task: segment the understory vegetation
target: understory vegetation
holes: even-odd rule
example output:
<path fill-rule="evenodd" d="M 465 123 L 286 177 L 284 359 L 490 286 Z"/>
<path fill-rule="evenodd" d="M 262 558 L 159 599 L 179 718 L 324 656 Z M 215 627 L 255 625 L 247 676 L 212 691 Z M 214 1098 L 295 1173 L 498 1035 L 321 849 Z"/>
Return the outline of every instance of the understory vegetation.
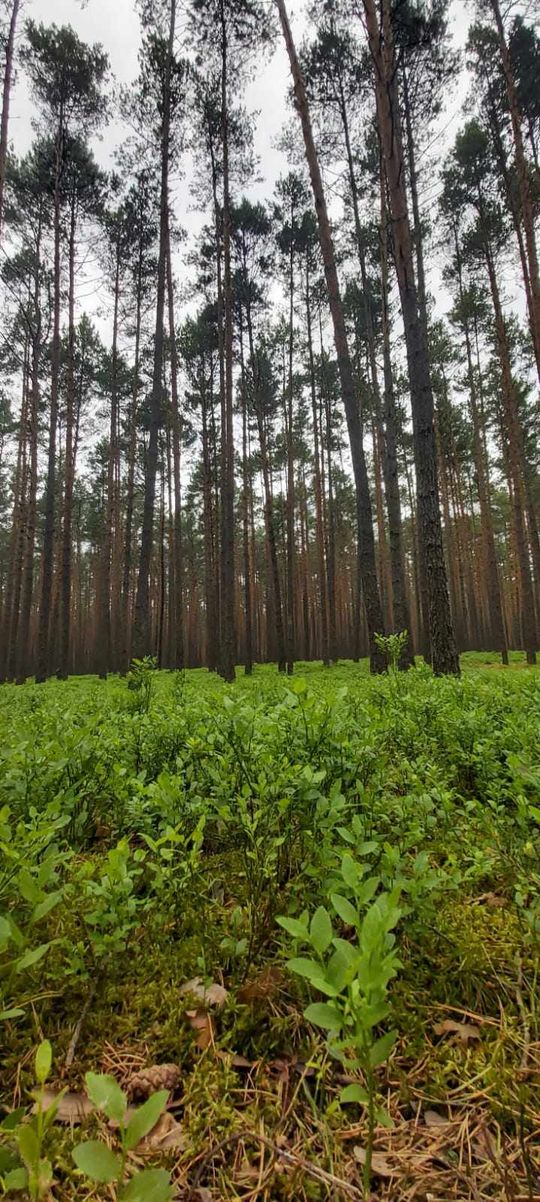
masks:
<path fill-rule="evenodd" d="M 540 675 L 519 663 L 502 669 L 493 655 L 463 655 L 463 677 L 435 678 L 428 667 L 370 678 L 367 664 L 303 665 L 291 680 L 264 666 L 230 686 L 203 670 L 161 673 L 142 660 L 126 678 L 76 678 L 0 689 L 0 912 L 1 1106 L 0 1175 L 15 1197 L 67 1199 L 283 1199 L 535 1199 L 540 1191 L 539 1134 L 540 1034 L 536 998 L 540 920 L 539 828 L 540 824 Z"/>

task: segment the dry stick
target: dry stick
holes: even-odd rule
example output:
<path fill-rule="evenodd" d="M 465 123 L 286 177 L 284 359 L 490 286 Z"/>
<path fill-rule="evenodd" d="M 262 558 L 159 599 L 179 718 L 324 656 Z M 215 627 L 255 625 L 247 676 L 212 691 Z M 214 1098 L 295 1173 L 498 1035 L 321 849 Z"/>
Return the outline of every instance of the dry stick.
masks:
<path fill-rule="evenodd" d="M 76 1049 L 80 1036 L 83 1024 L 95 994 L 98 983 L 99 977 L 96 977 L 92 983 L 80 1015 L 73 1032 L 67 1051 L 64 1067 L 64 1072 L 69 1071 L 74 1059 Z"/>
<path fill-rule="evenodd" d="M 516 957 L 517 967 L 516 998 L 521 1020 L 523 1039 L 523 1050 L 520 1065 L 520 1071 L 526 1070 L 528 1062 L 530 1043 L 530 1029 L 529 1020 L 526 1009 L 523 996 L 523 966 L 521 958 L 518 953 Z"/>
<path fill-rule="evenodd" d="M 306 1160 L 278 1147 L 273 1141 L 258 1133 L 252 1131 L 236 1132 L 225 1138 L 212 1149 L 204 1155 L 197 1168 L 194 1178 L 192 1190 L 196 1189 L 200 1182 L 204 1171 L 207 1166 L 220 1151 L 229 1145 L 251 1139 L 259 1142 L 271 1151 L 276 1158 L 281 1158 L 294 1167 L 299 1168 L 304 1172 L 323 1183 L 340 1189 L 350 1197 L 363 1202 L 365 1197 L 363 1191 Z"/>

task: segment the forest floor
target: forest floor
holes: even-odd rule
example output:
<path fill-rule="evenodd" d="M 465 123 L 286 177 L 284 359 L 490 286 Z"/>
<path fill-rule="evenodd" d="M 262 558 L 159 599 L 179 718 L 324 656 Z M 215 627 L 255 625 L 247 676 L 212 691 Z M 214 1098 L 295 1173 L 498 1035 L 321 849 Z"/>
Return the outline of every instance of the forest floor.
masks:
<path fill-rule="evenodd" d="M 300 665 L 289 680 L 266 665 L 228 687 L 204 670 L 172 673 L 138 670 L 127 679 L 82 678 L 0 688 L 0 1118 L 0 1182 L 21 1186 L 21 1158 L 31 1178 L 18 1197 L 152 1201 L 169 1196 L 188 1202 L 372 1199 L 426 1202 L 540 1199 L 540 1017 L 537 1000 L 540 934 L 540 672 L 514 660 L 505 670 L 488 653 L 462 656 L 462 679 L 435 679 L 425 666 L 400 676 L 370 679 L 366 664 Z M 160 1086 L 168 1091 L 167 1109 L 117 1161 L 125 1186 L 116 1186 L 103 1166 L 122 1142 L 112 1094 L 99 1101 L 100 1084 L 85 1073 L 107 1073 L 124 1090 L 131 1109 Z M 85 1175 L 73 1160 L 74 1145 L 92 1140 Z M 370 1105 L 374 1108 L 373 1162 L 366 1191 Z M 41 1112 L 63 1090 L 56 1114 L 43 1131 Z"/>

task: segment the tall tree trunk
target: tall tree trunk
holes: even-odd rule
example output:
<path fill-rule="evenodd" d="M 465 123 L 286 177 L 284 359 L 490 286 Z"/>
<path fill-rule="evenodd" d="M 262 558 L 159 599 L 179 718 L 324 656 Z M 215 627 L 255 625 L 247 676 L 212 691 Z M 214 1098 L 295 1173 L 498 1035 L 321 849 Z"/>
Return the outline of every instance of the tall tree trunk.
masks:
<path fill-rule="evenodd" d="M 321 627 L 321 656 L 324 667 L 329 665 L 328 601 L 324 535 L 324 523 L 320 455 L 319 422 L 313 348 L 311 311 L 311 301 L 309 259 L 306 257 L 306 290 L 305 303 L 312 414 L 314 449 L 313 447 L 316 527 L 316 534 L 318 589 L 317 593 Z"/>
<path fill-rule="evenodd" d="M 136 284 L 135 319 L 135 337 L 132 392 L 129 419 L 129 439 L 127 461 L 126 500 L 126 513 L 124 533 L 124 552 L 120 604 L 120 629 L 122 641 L 120 651 L 120 672 L 127 672 L 131 647 L 130 598 L 131 582 L 134 497 L 134 484 L 137 441 L 137 411 L 138 407 L 141 329 L 143 256 L 142 241 L 139 241 Z"/>
<path fill-rule="evenodd" d="M 17 683 L 23 683 L 30 665 L 29 642 L 34 580 L 34 555 L 37 507 L 38 463 L 38 438 L 39 416 L 42 324 L 40 290 L 42 219 L 42 201 L 40 201 L 36 242 L 33 287 L 33 306 L 34 318 L 32 332 L 30 398 L 29 407 L 29 449 L 28 494 L 26 520 L 26 539 L 23 575 L 17 661 Z"/>
<path fill-rule="evenodd" d="M 66 376 L 66 416 L 62 545 L 61 549 L 60 650 L 58 675 L 60 679 L 67 679 L 70 665 L 70 644 L 72 565 L 72 517 L 74 478 L 74 433 L 75 383 L 74 368 L 75 334 L 74 314 L 75 262 L 76 198 L 74 193 L 71 199 L 70 227 L 68 256 L 69 281 L 68 286 L 68 334 Z"/>
<path fill-rule="evenodd" d="M 367 471 L 363 447 L 359 406 L 354 381 L 336 265 L 333 241 L 317 154 L 314 141 L 305 84 L 293 40 L 284 0 L 276 0 L 291 69 L 297 109 L 301 120 L 306 155 L 313 192 L 329 302 L 333 325 L 335 346 L 342 393 L 346 416 L 356 488 L 359 552 L 364 604 L 366 609 L 370 641 L 370 662 L 372 671 L 384 671 L 384 659 L 375 642 L 374 634 L 385 632 L 377 579 L 372 514 Z"/>
<path fill-rule="evenodd" d="M 514 533 L 520 582 L 520 610 L 521 636 L 528 664 L 536 664 L 536 640 L 534 595 L 525 521 L 526 501 L 524 480 L 525 468 L 523 449 L 523 438 L 511 368 L 510 353 L 493 257 L 489 245 L 485 241 L 485 253 L 494 311 L 496 341 L 501 373 L 501 389 L 506 436 L 508 440 L 508 458 L 513 494 Z"/>
<path fill-rule="evenodd" d="M 221 436 L 220 577 L 221 591 L 220 616 L 220 673 L 227 682 L 235 679 L 235 592 L 234 531 L 234 446 L 233 423 L 233 309 L 231 267 L 231 229 L 229 165 L 228 62 L 228 40 L 224 0 L 221 0 L 220 7 L 222 68 L 221 73 L 221 123 L 223 182 L 222 232 L 223 242 L 223 315 L 224 385 L 222 395 Z"/>
<path fill-rule="evenodd" d="M 503 664 L 508 664 L 508 644 L 504 615 L 501 583 L 495 541 L 490 501 L 488 472 L 481 432 L 481 418 L 479 410 L 473 361 L 471 337 L 467 317 L 464 311 L 462 326 L 466 350 L 469 405 L 473 430 L 473 452 L 479 501 L 484 565 L 487 584 L 489 618 L 491 637 L 494 647 L 500 651 Z M 456 262 L 460 300 L 463 308 L 464 300 L 460 249 L 457 231 L 455 231 Z"/>
<path fill-rule="evenodd" d="M 512 128 L 516 170 L 528 263 L 534 327 L 535 331 L 533 339 L 535 347 L 540 347 L 540 277 L 535 228 L 535 212 L 528 165 L 525 153 L 522 129 L 522 120 L 513 70 L 502 18 L 499 0 L 489 0 L 496 25 L 502 68 L 504 77 Z"/>
<path fill-rule="evenodd" d="M 170 229 L 167 233 L 167 280 L 171 383 L 174 498 L 173 536 L 174 562 L 172 566 L 173 588 L 173 609 L 170 616 L 172 634 L 173 666 L 179 670 L 184 667 L 183 595 L 183 560 L 182 537 L 181 492 L 181 424 L 178 382 L 178 354 L 177 350 L 170 240 Z"/>
<path fill-rule="evenodd" d="M 390 7 L 389 0 L 383 0 L 382 29 L 378 23 L 375 0 L 364 0 L 370 51 L 374 65 L 377 115 L 387 182 L 390 212 L 393 223 L 394 250 L 405 336 L 411 397 L 417 485 L 417 502 L 422 572 L 429 608 L 430 652 L 435 673 L 459 673 L 459 661 L 450 608 L 440 512 L 434 425 L 434 405 L 430 374 L 427 329 L 421 313 L 414 271 L 413 248 L 408 212 Z"/>
<path fill-rule="evenodd" d="M 288 373 L 285 409 L 285 431 L 287 454 L 287 488 L 286 511 L 287 544 L 286 561 L 287 595 L 287 674 L 292 675 L 294 668 L 294 661 L 296 653 L 295 642 L 295 491 L 294 468 L 293 413 L 293 395 L 294 317 L 294 246 L 292 233 L 294 226 L 294 201 L 291 201 L 291 232 L 289 256 L 289 321 L 288 344 Z"/>
<path fill-rule="evenodd" d="M 252 597 L 250 539 L 249 525 L 251 482 L 248 460 L 248 423 L 244 352 L 244 332 L 241 312 L 239 333 L 240 345 L 242 422 L 242 543 L 244 578 L 244 616 L 245 630 L 244 669 L 246 675 L 251 675 L 253 668 L 253 608 Z"/>
<path fill-rule="evenodd" d="M 5 181 L 6 173 L 10 104 L 16 29 L 20 5 L 20 0 L 13 0 L 6 46 L 2 98 L 2 108 L 0 122 L 0 241 L 2 235 Z"/>
<path fill-rule="evenodd" d="M 61 213 L 60 188 L 63 158 L 64 126 L 64 115 L 61 109 L 57 130 L 55 150 L 55 176 L 53 206 L 54 261 L 53 266 L 53 316 L 51 354 L 51 370 L 48 449 L 44 504 L 44 522 L 37 650 L 36 683 L 42 683 L 48 676 L 50 667 L 49 656 L 54 553 L 56 488 L 56 440 L 57 434 L 60 355 L 61 275 Z"/>
<path fill-rule="evenodd" d="M 398 632 L 407 631 L 409 636 L 400 659 L 400 666 L 405 669 L 414 665 L 414 642 L 406 586 L 405 558 L 403 548 L 403 533 L 397 449 L 397 422 L 390 345 L 390 325 L 388 269 L 388 227 L 385 197 L 383 164 L 381 159 L 380 181 L 381 185 L 381 211 L 380 240 L 382 309 L 381 314 L 383 354 L 384 400 L 384 427 L 383 466 L 388 523 L 391 569 L 394 627 Z"/>
<path fill-rule="evenodd" d="M 169 225 L 168 198 L 170 146 L 171 81 L 176 15 L 176 0 L 171 0 L 167 61 L 163 86 L 161 132 L 160 224 L 157 275 L 157 287 L 152 386 L 150 401 L 150 417 L 145 476 L 145 486 L 139 563 L 133 632 L 133 652 L 138 658 L 147 655 L 151 649 L 150 592 L 150 574 L 154 535 L 155 496 L 159 446 L 159 435 L 163 422 L 164 307 L 165 301 L 167 236 Z"/>

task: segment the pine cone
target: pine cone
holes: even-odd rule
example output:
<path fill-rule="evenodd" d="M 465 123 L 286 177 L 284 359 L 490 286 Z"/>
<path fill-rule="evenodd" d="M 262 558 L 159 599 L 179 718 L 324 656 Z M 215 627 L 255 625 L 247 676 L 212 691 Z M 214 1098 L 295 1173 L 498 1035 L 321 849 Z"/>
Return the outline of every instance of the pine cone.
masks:
<path fill-rule="evenodd" d="M 166 1089 L 172 1092 L 179 1086 L 181 1078 L 181 1072 L 179 1066 L 175 1064 L 159 1064 L 151 1066 L 136 1073 L 129 1080 L 127 1090 L 130 1100 L 138 1099 L 143 1100 L 160 1089 Z"/>

